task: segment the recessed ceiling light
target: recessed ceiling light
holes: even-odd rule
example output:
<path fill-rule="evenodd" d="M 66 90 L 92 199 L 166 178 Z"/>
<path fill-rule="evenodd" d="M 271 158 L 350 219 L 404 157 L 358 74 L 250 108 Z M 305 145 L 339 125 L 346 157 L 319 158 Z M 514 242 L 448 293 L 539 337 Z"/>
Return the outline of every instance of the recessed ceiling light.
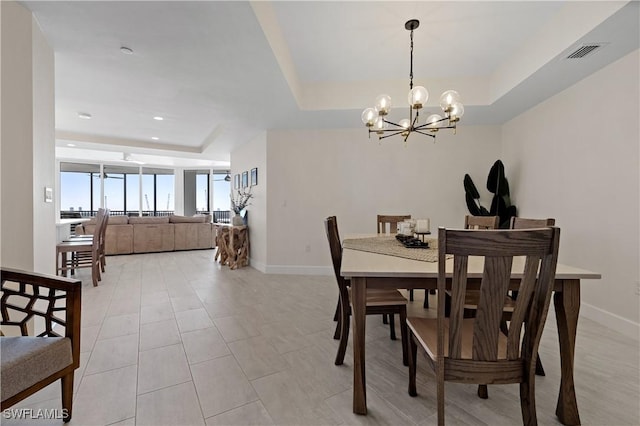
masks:
<path fill-rule="evenodd" d="M 77 145 L 70 143 L 68 143 L 67 146 L 71 147 L 75 147 Z"/>
<path fill-rule="evenodd" d="M 124 46 L 123 45 L 120 49 L 121 53 L 128 55 L 132 55 L 134 53 L 132 49 L 128 47 Z"/>
<path fill-rule="evenodd" d="M 153 140 L 159 140 L 159 137 L 154 136 L 150 138 Z"/>
<path fill-rule="evenodd" d="M 159 121 L 165 120 L 164 119 L 164 118 L 160 116 L 154 116 L 153 119 Z"/>
<path fill-rule="evenodd" d="M 85 119 L 87 120 L 92 118 L 92 115 L 88 113 L 80 112 L 76 115 L 78 115 L 78 118 Z"/>

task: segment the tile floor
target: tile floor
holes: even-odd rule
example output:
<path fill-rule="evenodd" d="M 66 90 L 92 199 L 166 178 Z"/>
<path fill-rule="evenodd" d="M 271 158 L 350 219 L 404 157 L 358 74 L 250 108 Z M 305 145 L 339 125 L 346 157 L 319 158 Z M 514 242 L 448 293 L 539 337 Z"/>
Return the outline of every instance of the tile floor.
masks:
<path fill-rule="evenodd" d="M 108 257 L 107 273 L 98 287 L 92 287 L 86 269 L 78 273 L 83 283 L 81 366 L 76 372 L 73 421 L 69 425 L 349 425 L 353 424 L 422 425 L 435 424 L 435 387 L 427 370 L 419 369 L 417 399 L 407 395 L 407 369 L 402 366 L 400 341 L 391 341 L 379 317 L 369 317 L 367 329 L 367 378 L 369 414 L 363 417 L 352 414 L 352 356 L 349 348 L 344 366 L 333 365 L 337 344 L 332 338 L 334 326 L 332 319 L 338 294 L 333 277 L 317 276 L 266 275 L 248 267 L 233 272 L 212 262 L 213 250 Z M 579 323 L 575 369 L 578 400 L 583 425 L 640 425 L 639 343 L 584 318 Z M 447 384 L 447 424 L 521 424 L 517 385 L 489 387 L 489 400 L 477 399 L 475 386 Z M 559 361 L 554 315 L 551 311 L 540 352 L 548 376 L 536 380 L 539 424 L 559 424 L 554 414 L 559 382 Z M 12 408 L 61 408 L 59 385 L 55 383 Z M 61 420 L 22 420 L 3 418 L 2 424 L 60 425 Z M 431 315 L 422 308 L 422 291 L 416 291 L 417 299 L 410 305 L 410 315 Z"/>

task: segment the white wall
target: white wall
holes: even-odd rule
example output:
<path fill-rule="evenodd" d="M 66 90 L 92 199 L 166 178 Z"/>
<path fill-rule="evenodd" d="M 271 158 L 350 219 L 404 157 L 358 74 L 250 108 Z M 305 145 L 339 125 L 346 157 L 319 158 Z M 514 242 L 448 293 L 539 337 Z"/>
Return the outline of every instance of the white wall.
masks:
<path fill-rule="evenodd" d="M 602 280 L 584 280 L 582 287 L 582 313 L 638 339 L 639 327 L 640 297 L 636 293 L 639 277 L 639 146 L 640 142 L 639 125 L 639 55 L 637 50 L 535 107 L 504 125 L 502 134 L 503 160 L 515 173 L 509 176 L 513 202 L 517 205 L 521 217 L 554 217 L 561 230 L 560 262 L 602 273 Z"/>
<path fill-rule="evenodd" d="M 250 182 L 250 170 L 257 167 L 258 171 L 258 185 L 252 188 L 252 194 L 251 205 L 247 208 L 250 239 L 250 265 L 265 273 L 267 264 L 267 228 L 271 232 L 270 227 L 267 226 L 267 189 L 269 172 L 267 168 L 267 132 L 260 134 L 248 143 L 243 145 L 231 153 L 231 176 L 240 175 L 245 171 L 249 172 L 249 184 Z M 230 185 L 233 192 L 233 179 Z"/>
<path fill-rule="evenodd" d="M 1 201 L 2 219 L 2 265 L 48 273 L 55 273 L 55 204 L 44 202 L 44 186 L 55 188 L 54 125 L 53 53 L 28 10 L 14 2 L 1 2 L 2 14 L 2 44 L 1 48 L 2 62 L 2 118 L 1 171 L 2 197 Z"/>
<path fill-rule="evenodd" d="M 26 219 L 31 213 L 33 205 L 32 193 L 33 185 L 32 160 L 33 156 L 32 133 L 32 100 L 31 14 L 18 4 L 11 2 L 1 2 L 2 14 L 1 30 L 3 35 L 1 48 L 2 60 L 2 152 L 2 240 L 3 266 L 9 266 L 29 269 L 33 269 L 33 238 L 34 232 L 32 219 Z"/>
<path fill-rule="evenodd" d="M 0 3 L 0 83 L 2 80 L 2 57 L 1 53 L 2 39 L 2 33 L 1 29 L 2 21 L 2 12 L 3 8 Z M 2 164 L 2 151 L 1 146 L 2 134 L 2 117 L 3 119 L 2 110 L 2 102 L 0 101 L 0 167 Z M 1 245 L 2 237 L 2 226 L 0 225 L 0 262 L 0 266 L 3 265 L 2 258 L 2 243 Z M 3 179 L 0 171 L 0 200 L 2 200 L 2 183 Z M 0 84 L 0 100 L 2 99 L 2 84 Z M 2 208 L 0 208 L 0 224 L 2 223 Z"/>
<path fill-rule="evenodd" d="M 268 131 L 267 162 L 269 180 L 267 213 L 268 219 L 267 272 L 298 273 L 331 273 L 330 258 L 323 222 L 327 216 L 336 215 L 341 235 L 352 233 L 375 233 L 376 214 L 410 214 L 415 218 L 431 218 L 432 230 L 440 226 L 462 226 L 467 211 L 464 197 L 463 178 L 465 173 L 471 174 L 481 192 L 489 199 L 489 193 L 483 189 L 490 167 L 500 155 L 500 129 L 496 126 L 462 126 L 456 135 L 445 132 L 439 134 L 436 143 L 424 136 L 412 136 L 405 148 L 401 139 L 389 139 L 380 143 L 377 138 L 368 138 L 366 129 Z M 512 167 L 506 163 L 507 175 Z"/>
<path fill-rule="evenodd" d="M 57 193 L 60 189 L 56 187 L 55 134 L 54 54 L 52 49 L 48 44 L 35 20 L 32 18 L 33 74 L 32 78 L 33 84 L 33 189 L 32 194 L 33 198 L 34 252 L 34 270 L 40 272 L 55 273 L 55 262 L 56 230 L 55 226 L 56 216 L 56 208 L 53 202 L 48 203 L 44 202 L 44 187 L 52 188 Z"/>

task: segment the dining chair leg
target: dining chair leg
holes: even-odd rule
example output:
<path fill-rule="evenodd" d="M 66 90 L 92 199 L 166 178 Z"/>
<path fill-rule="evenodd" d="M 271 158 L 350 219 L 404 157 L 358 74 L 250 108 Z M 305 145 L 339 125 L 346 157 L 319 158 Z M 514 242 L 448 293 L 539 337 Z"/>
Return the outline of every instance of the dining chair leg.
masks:
<path fill-rule="evenodd" d="M 445 317 L 449 317 L 450 316 L 451 306 L 451 299 L 450 295 L 445 293 L 445 303 L 444 305 Z"/>
<path fill-rule="evenodd" d="M 531 374 L 528 381 L 525 379 L 520 385 L 520 396 L 523 425 L 537 425 L 537 420 L 535 400 L 535 375 Z"/>
<path fill-rule="evenodd" d="M 409 330 L 408 342 L 409 374 L 409 384 L 408 391 L 409 395 L 413 397 L 417 396 L 416 383 L 417 361 L 417 345 L 414 339 L 413 335 Z"/>
<path fill-rule="evenodd" d="M 340 298 L 339 298 L 336 309 L 336 313 L 334 317 L 337 316 L 337 319 L 334 319 L 334 321 L 337 321 L 336 326 L 334 333 L 334 337 L 333 335 L 334 340 L 339 340 L 340 338 L 342 327 L 342 322 L 341 305 Z"/>
<path fill-rule="evenodd" d="M 409 299 L 410 301 L 414 301 L 414 291 L 415 290 L 411 289 L 409 291 Z"/>
<path fill-rule="evenodd" d="M 336 326 L 333 337 L 334 340 L 338 340 L 340 339 L 341 327 L 342 329 L 341 321 L 336 322 Z"/>
<path fill-rule="evenodd" d="M 445 397 L 444 392 L 445 390 L 444 377 L 439 377 L 437 381 L 437 410 L 438 426 L 444 426 L 445 422 Z"/>
<path fill-rule="evenodd" d="M 407 366 L 409 365 L 408 356 L 408 334 L 406 320 L 407 315 L 406 308 L 407 307 L 403 307 L 400 311 L 399 318 L 400 316 L 400 324 L 401 336 L 403 359 L 403 365 Z"/>
<path fill-rule="evenodd" d="M 341 318 L 340 322 L 342 327 L 340 334 L 340 341 L 335 361 L 335 365 L 341 365 L 343 364 L 346 351 L 347 347 L 349 332 L 350 323 L 349 306 L 341 300 L 340 302 L 341 306 Z"/>
<path fill-rule="evenodd" d="M 339 320 L 340 316 L 340 301 L 339 298 L 336 307 L 336 308 L 333 319 L 334 322 Z"/>
<path fill-rule="evenodd" d="M 395 314 L 389 314 L 389 320 L 390 336 L 391 340 L 396 340 L 395 325 Z"/>
<path fill-rule="evenodd" d="M 543 366 L 540 359 L 539 354 L 536 359 L 536 363 L 535 374 L 539 376 L 546 376 Z"/>
<path fill-rule="evenodd" d="M 488 388 L 486 384 L 479 384 L 478 386 L 477 393 L 478 397 L 482 399 L 488 399 Z"/>
<path fill-rule="evenodd" d="M 423 308 L 425 309 L 429 309 L 429 297 L 430 291 L 425 289 L 425 295 L 423 304 Z"/>
<path fill-rule="evenodd" d="M 384 324 L 388 324 L 388 315 L 386 314 L 382 314 L 383 325 Z"/>

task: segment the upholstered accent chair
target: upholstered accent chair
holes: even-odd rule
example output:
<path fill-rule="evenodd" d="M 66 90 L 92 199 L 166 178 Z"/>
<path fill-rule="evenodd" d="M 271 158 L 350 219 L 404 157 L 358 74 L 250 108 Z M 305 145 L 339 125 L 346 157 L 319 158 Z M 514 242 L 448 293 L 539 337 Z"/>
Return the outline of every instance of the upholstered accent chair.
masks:
<path fill-rule="evenodd" d="M 0 352 L 1 409 L 5 410 L 57 380 L 61 380 L 63 421 L 68 422 L 72 416 L 72 404 L 74 373 L 79 366 L 80 354 L 81 281 L 55 276 L 33 273 L 7 268 L 1 268 L 1 292 L 0 325 L 3 335 L 0 339 Z"/>

